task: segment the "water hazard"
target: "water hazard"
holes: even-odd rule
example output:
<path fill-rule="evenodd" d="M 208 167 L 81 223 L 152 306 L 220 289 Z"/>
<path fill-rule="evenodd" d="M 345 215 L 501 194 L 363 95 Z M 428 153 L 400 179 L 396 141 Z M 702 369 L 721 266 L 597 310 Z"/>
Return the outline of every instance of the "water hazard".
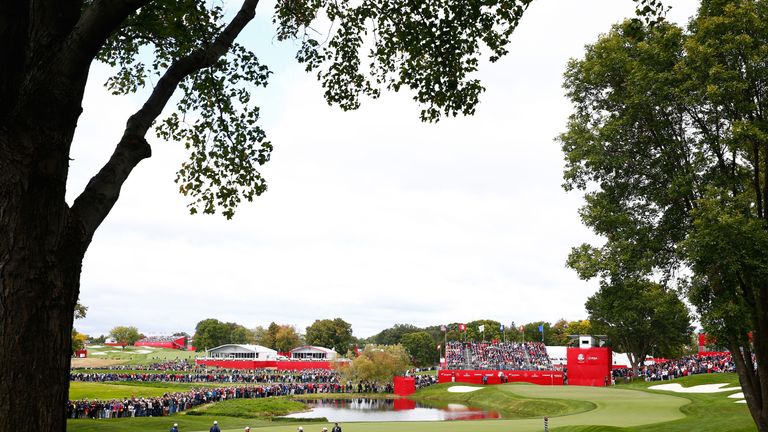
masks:
<path fill-rule="evenodd" d="M 478 409 L 459 404 L 450 404 L 445 407 L 436 407 L 420 404 L 408 399 L 378 399 L 357 398 L 353 399 L 333 399 L 299 400 L 310 407 L 310 412 L 296 413 L 285 417 L 292 418 L 318 418 L 325 417 L 331 422 L 369 422 L 429 421 L 496 419 L 502 418 L 498 412 Z"/>

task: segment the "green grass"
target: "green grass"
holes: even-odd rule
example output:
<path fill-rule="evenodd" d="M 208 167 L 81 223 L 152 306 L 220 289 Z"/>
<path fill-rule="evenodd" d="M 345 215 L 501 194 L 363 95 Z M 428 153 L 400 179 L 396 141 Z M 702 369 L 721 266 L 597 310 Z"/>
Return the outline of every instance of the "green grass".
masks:
<path fill-rule="evenodd" d="M 511 384 L 485 387 L 469 399 L 474 403 L 501 404 L 517 401 L 551 404 L 561 400 L 591 404 L 594 408 L 584 412 L 560 411 L 564 415 L 556 416 L 554 411 L 548 413 L 550 431 L 555 432 L 744 432 L 755 430 L 745 404 L 737 404 L 726 396 L 732 392 L 705 394 L 681 394 L 648 390 L 648 386 L 660 383 L 636 382 L 612 388 L 601 388 L 566 386 L 542 386 Z M 201 416 L 178 415 L 156 419 L 80 420 L 68 422 L 68 429 L 73 432 L 90 431 L 117 431 L 136 432 L 168 430 L 174 422 L 179 422 L 181 432 L 207 431 L 213 420 L 218 420 L 224 432 L 241 431 L 246 424 L 261 432 L 295 432 L 298 425 L 303 425 L 306 432 L 319 432 L 323 426 L 330 428 L 330 424 L 298 421 L 294 423 L 272 422 L 255 416 L 249 419 L 225 416 L 225 412 L 207 411 Z M 543 430 L 543 420 L 540 416 L 536 418 L 521 419 L 433 422 L 348 423 L 342 425 L 345 432 L 539 432 Z M 694 375 L 674 381 L 686 386 L 716 383 L 738 384 L 734 374 Z M 458 395 L 469 395 L 473 393 L 447 393 L 445 384 L 426 389 L 418 393 L 418 398 L 447 403 Z M 262 400 L 267 403 L 280 397 Z M 255 413 L 269 408 L 258 408 Z M 438 397 L 441 391 L 446 398 Z"/>
<path fill-rule="evenodd" d="M 272 397 L 270 398 L 244 399 L 236 399 L 228 400 L 218 403 L 204 406 L 188 411 L 187 415 L 223 416 L 247 418 L 269 418 L 279 416 L 284 416 L 293 413 L 305 411 L 307 408 L 305 404 L 290 399 L 286 397 Z"/>
<path fill-rule="evenodd" d="M 528 418 L 548 416 L 557 416 L 589 411 L 597 408 L 594 403 L 583 400 L 574 400 L 555 398 L 529 398 L 507 390 L 509 386 L 482 386 L 479 390 L 466 393 L 451 393 L 446 390 L 455 384 L 441 384 L 428 387 L 420 392 L 412 398 L 420 402 L 440 407 L 445 406 L 450 403 L 459 403 L 470 406 L 479 407 L 500 412 L 504 418 Z"/>
<path fill-rule="evenodd" d="M 229 387 L 234 385 L 230 383 L 173 383 L 151 382 L 131 382 L 109 383 L 81 382 L 70 382 L 69 396 L 70 400 L 92 399 L 113 399 L 124 398 L 133 396 L 138 397 L 148 397 L 161 396 L 166 393 L 179 392 L 197 388 Z"/>
<path fill-rule="evenodd" d="M 177 350 L 158 348 L 160 349 L 154 349 L 146 347 L 140 347 L 128 346 L 123 349 L 106 345 L 99 348 L 88 347 L 89 357 L 96 358 L 118 360 L 124 360 L 124 363 L 137 364 L 149 364 L 173 360 L 180 360 L 185 359 L 190 360 L 194 360 L 196 353 L 188 351 Z M 150 351 L 147 353 L 142 353 L 142 351 Z M 100 355 L 96 353 L 104 353 L 104 355 Z"/>

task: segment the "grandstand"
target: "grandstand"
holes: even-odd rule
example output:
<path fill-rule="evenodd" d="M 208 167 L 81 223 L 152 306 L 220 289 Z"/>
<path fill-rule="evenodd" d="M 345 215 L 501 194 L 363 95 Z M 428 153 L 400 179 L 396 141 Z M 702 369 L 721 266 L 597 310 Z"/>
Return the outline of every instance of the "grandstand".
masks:
<path fill-rule="evenodd" d="M 134 346 L 139 346 L 159 348 L 178 349 L 186 349 L 187 344 L 187 340 L 186 336 L 148 336 L 150 337 L 145 337 L 134 343 Z"/>
<path fill-rule="evenodd" d="M 536 370 L 553 370 L 553 365 L 548 355 L 546 346 L 540 342 L 497 342 L 493 343 L 481 342 L 465 342 L 453 341 L 446 344 L 446 368 L 453 370 L 521 370 L 529 371 Z"/>

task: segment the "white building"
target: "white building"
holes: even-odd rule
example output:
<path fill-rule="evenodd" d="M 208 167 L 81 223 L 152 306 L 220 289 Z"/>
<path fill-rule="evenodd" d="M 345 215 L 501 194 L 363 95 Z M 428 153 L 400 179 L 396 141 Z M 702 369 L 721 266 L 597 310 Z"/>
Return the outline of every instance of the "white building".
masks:
<path fill-rule="evenodd" d="M 277 360 L 277 351 L 260 345 L 236 344 L 227 344 L 215 348 L 209 349 L 205 358 L 217 360 L 247 360 L 270 361 Z"/>
<path fill-rule="evenodd" d="M 331 349 L 317 346 L 301 346 L 290 351 L 290 360 L 309 361 L 335 361 L 339 355 L 338 353 Z"/>

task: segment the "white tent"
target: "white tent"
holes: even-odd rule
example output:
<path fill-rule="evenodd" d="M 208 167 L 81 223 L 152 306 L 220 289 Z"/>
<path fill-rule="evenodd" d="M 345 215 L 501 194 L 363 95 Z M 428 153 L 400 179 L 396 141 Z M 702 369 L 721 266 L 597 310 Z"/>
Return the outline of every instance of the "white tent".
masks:
<path fill-rule="evenodd" d="M 255 360 L 277 360 L 277 351 L 260 345 L 238 344 L 227 344 L 215 348 L 209 349 L 206 357 L 210 359 Z"/>

